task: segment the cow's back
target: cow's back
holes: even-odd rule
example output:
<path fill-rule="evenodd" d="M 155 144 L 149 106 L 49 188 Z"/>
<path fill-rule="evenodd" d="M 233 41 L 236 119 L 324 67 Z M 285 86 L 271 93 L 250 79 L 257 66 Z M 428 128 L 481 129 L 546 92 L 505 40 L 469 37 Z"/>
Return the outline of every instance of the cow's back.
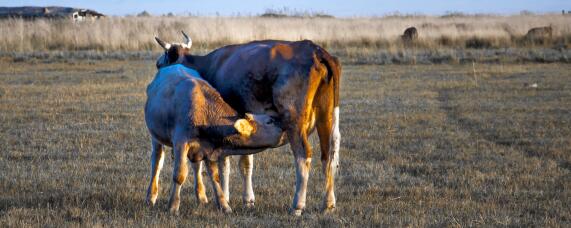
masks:
<path fill-rule="evenodd" d="M 286 41 L 267 40 L 263 41 L 256 41 L 239 45 L 234 45 L 221 48 L 212 53 L 212 57 L 214 63 L 211 67 L 209 78 L 213 78 L 210 82 L 220 93 L 225 100 L 235 109 L 239 112 L 267 113 L 269 110 L 273 110 L 273 90 L 280 77 L 308 76 L 307 72 L 315 63 L 313 58 L 318 46 L 309 41 L 298 41 L 294 42 Z"/>

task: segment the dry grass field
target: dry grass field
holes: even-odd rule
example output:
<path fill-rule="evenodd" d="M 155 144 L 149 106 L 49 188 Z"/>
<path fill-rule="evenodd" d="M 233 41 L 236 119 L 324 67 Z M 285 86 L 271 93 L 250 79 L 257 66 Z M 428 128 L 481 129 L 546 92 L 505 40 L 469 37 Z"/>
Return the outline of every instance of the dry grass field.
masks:
<path fill-rule="evenodd" d="M 516 15 L 508 16 L 486 15 L 411 16 L 395 16 L 360 18 L 306 18 L 218 17 L 111 17 L 91 22 L 75 23 L 70 20 L 36 20 L 32 21 L 13 19 L 0 21 L 0 52 L 27 52 L 57 50 L 137 51 L 148 50 L 159 50 L 152 36 L 157 35 L 166 40 L 182 40 L 179 30 L 185 30 L 193 38 L 195 49 L 207 49 L 223 45 L 247 42 L 252 40 L 269 39 L 299 40 L 310 39 L 327 48 L 345 49 L 359 47 L 373 50 L 380 49 L 400 50 L 404 48 L 400 38 L 406 28 L 413 26 L 417 27 L 419 32 L 419 41 L 414 45 L 421 49 L 466 48 L 547 47 L 564 48 L 571 48 L 571 15 L 547 14 L 545 15 Z M 538 42 L 530 42 L 524 38 L 530 28 L 552 25 L 554 37 Z"/>
<path fill-rule="evenodd" d="M 241 206 L 241 181 L 233 166 L 230 204 L 235 212 L 227 217 L 210 205 L 199 209 L 192 193 L 192 177 L 184 186 L 180 217 L 165 213 L 173 160 L 167 157 L 161 180 L 162 186 L 157 208 L 150 209 L 143 203 L 149 176 L 150 142 L 143 120 L 144 92 L 155 71 L 153 61 L 90 60 L 50 62 L 3 59 L 0 63 L 0 142 L 3 146 L 0 161 L 0 226 L 180 226 L 328 226 L 453 226 L 563 226 L 571 226 L 571 64 L 525 64 L 377 65 L 363 63 L 356 65 L 344 64 L 341 93 L 341 165 L 337 185 L 338 208 L 334 214 L 320 214 L 324 182 L 318 158 L 314 159 L 309 185 L 307 212 L 299 218 L 287 215 L 294 191 L 294 174 L 293 157 L 287 146 L 256 155 L 254 179 L 257 200 L 255 209 L 248 210 Z M 313 137 L 314 150 L 319 148 Z M 537 84 L 537 89 L 525 85 Z"/>

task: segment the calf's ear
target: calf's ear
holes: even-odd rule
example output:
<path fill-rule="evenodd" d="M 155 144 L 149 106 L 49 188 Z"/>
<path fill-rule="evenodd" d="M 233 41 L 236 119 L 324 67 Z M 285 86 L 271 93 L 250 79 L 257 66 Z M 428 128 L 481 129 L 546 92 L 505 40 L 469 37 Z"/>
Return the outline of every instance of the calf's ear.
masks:
<path fill-rule="evenodd" d="M 254 128 L 247 119 L 240 119 L 235 122 L 234 127 L 241 135 L 245 136 L 249 136 L 251 135 Z"/>
<path fill-rule="evenodd" d="M 255 120 L 254 115 L 250 113 L 246 113 L 245 115 L 247 120 L 252 121 L 254 121 Z"/>

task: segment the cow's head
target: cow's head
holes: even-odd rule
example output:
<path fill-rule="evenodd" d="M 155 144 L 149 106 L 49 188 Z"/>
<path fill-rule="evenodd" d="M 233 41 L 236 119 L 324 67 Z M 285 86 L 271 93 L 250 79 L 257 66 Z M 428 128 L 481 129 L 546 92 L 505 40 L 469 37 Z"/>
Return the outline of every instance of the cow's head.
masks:
<path fill-rule="evenodd" d="M 265 114 L 258 115 L 247 113 L 245 118 L 239 120 L 235 122 L 234 126 L 241 136 L 244 141 L 243 143 L 249 147 L 257 148 L 262 147 L 272 147 L 279 144 L 282 144 L 285 137 L 284 131 L 282 130 L 281 125 L 277 119 L 268 115 L 263 115 Z"/>
<path fill-rule="evenodd" d="M 183 56 L 190 53 L 190 49 L 192 45 L 192 41 L 188 35 L 182 31 L 181 31 L 183 35 L 184 39 L 184 43 L 168 43 L 162 40 L 157 37 L 154 38 L 160 46 L 164 49 L 165 53 L 157 59 L 156 64 L 157 69 L 176 63 L 180 63 Z"/>

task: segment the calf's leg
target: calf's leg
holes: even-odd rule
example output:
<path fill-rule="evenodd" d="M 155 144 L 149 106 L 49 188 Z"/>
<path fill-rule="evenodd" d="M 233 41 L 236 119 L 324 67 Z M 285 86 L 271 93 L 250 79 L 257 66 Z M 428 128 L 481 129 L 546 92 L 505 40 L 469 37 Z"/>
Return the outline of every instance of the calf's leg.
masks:
<path fill-rule="evenodd" d="M 187 162 L 188 160 L 187 155 L 189 148 L 189 142 L 177 142 L 173 143 L 174 157 L 173 182 L 170 198 L 169 205 L 169 211 L 174 214 L 178 214 L 180 202 L 180 196 L 181 188 L 185 181 L 188 173 L 188 167 Z"/>
<path fill-rule="evenodd" d="M 192 168 L 194 173 L 194 178 L 195 194 L 196 198 L 200 204 L 206 204 L 208 203 L 208 199 L 205 191 L 205 187 L 203 182 L 202 171 L 202 161 L 197 161 L 199 162 L 192 162 L 191 165 Z"/>
<path fill-rule="evenodd" d="M 229 188 L 230 168 L 230 158 L 231 157 L 227 156 L 221 160 L 219 164 L 220 169 L 222 173 L 221 177 L 220 175 L 222 188 L 225 198 L 226 202 L 229 202 L 229 195 L 230 197 Z"/>
<path fill-rule="evenodd" d="M 216 197 L 215 196 L 215 201 L 219 209 L 220 209 L 225 213 L 231 213 L 232 211 L 226 200 L 220 181 L 219 168 L 219 162 L 224 162 L 222 161 L 215 161 L 205 160 L 206 162 L 208 174 L 209 174 L 213 189 Z"/>
<path fill-rule="evenodd" d="M 152 206 L 155 204 L 158 196 L 159 188 L 159 180 L 160 172 L 162 168 L 164 160 L 164 151 L 163 145 L 152 139 L 151 163 L 151 173 L 150 182 L 147 193 L 146 200 L 147 203 Z"/>

